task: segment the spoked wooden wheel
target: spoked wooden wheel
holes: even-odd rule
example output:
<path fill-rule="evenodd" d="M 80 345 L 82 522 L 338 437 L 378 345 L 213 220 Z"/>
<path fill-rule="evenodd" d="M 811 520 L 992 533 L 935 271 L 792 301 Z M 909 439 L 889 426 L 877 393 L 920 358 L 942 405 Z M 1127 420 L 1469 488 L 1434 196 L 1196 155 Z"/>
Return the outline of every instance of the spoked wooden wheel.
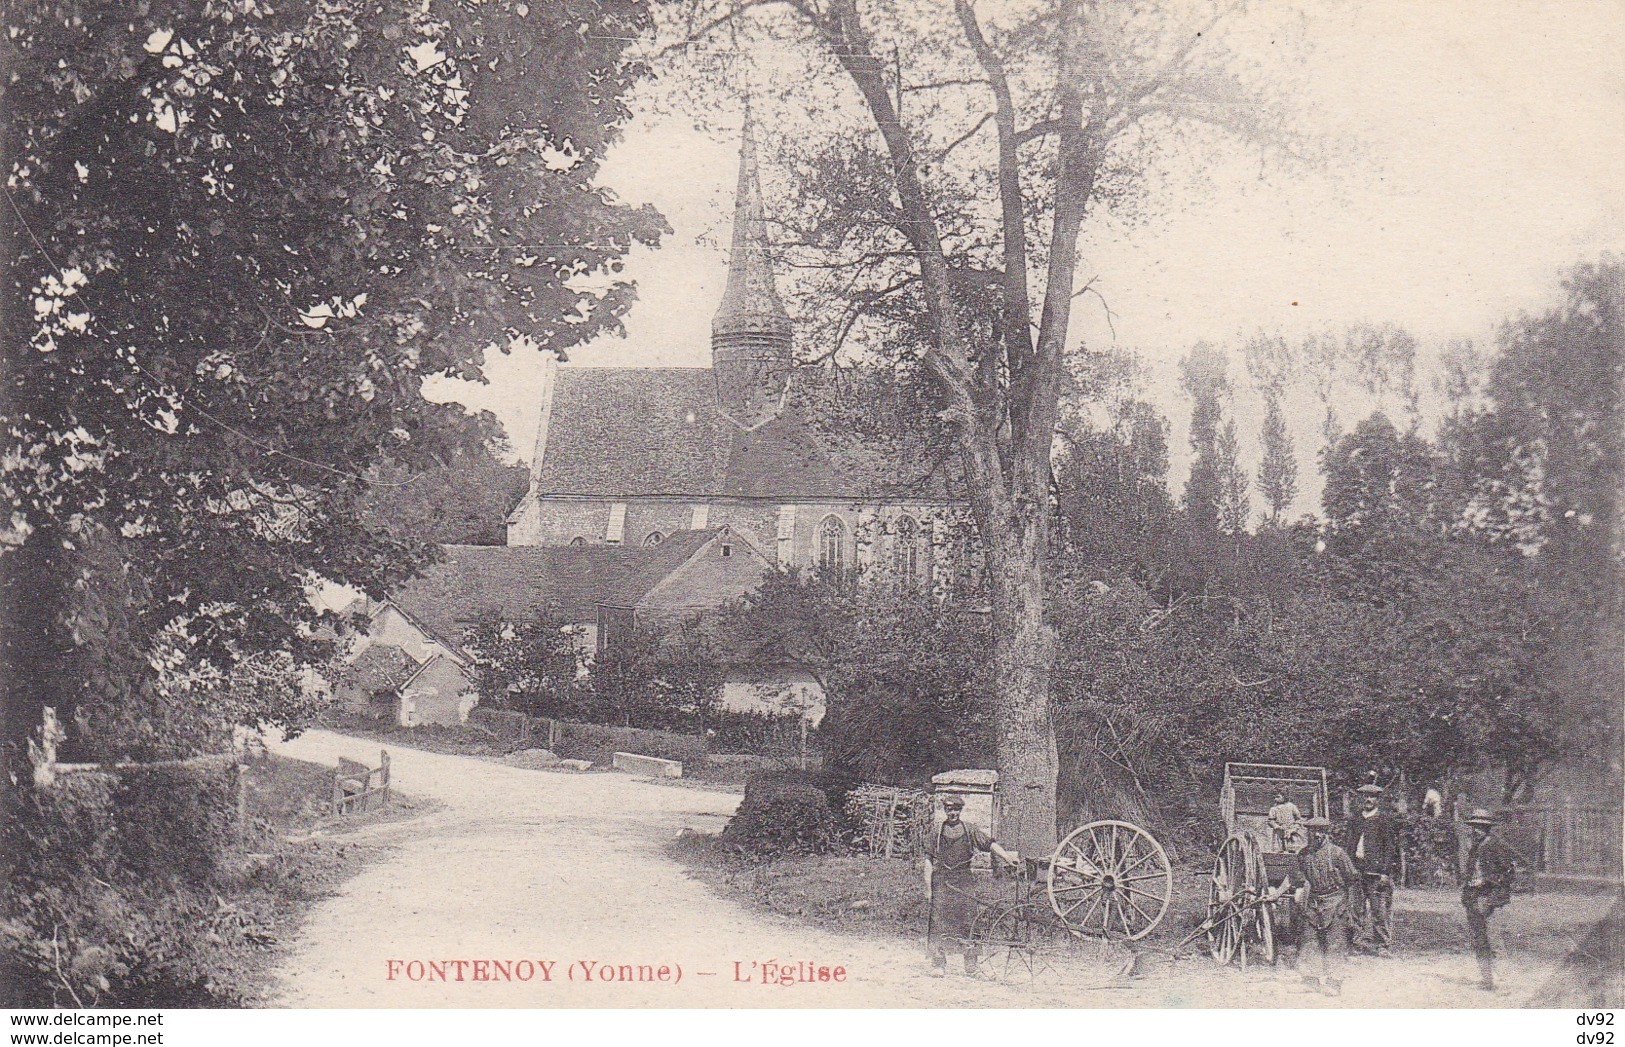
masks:
<path fill-rule="evenodd" d="M 1268 877 L 1262 855 L 1251 838 L 1237 835 L 1227 838 L 1216 857 L 1210 884 L 1207 921 L 1209 925 L 1207 936 L 1210 953 L 1217 963 L 1226 964 L 1239 954 L 1244 965 L 1249 956 L 1268 962 L 1275 958 L 1274 934 L 1268 907 L 1257 903 L 1268 887 Z"/>
<path fill-rule="evenodd" d="M 1164 849 L 1148 832 L 1128 822 L 1099 820 L 1076 829 L 1061 842 L 1049 864 L 1046 889 L 1053 912 L 1071 933 L 1118 940 L 1138 941 L 1154 929 L 1166 913 L 1172 894 L 1172 870 Z"/>
<path fill-rule="evenodd" d="M 1058 924 L 1050 910 L 1037 901 L 1026 900 L 1007 907 L 983 910 L 972 928 L 970 944 L 978 950 L 982 969 L 1002 981 L 1015 984 L 1030 983 L 1043 972 L 1052 968 L 1051 957 L 1064 946 L 1066 932 Z"/>

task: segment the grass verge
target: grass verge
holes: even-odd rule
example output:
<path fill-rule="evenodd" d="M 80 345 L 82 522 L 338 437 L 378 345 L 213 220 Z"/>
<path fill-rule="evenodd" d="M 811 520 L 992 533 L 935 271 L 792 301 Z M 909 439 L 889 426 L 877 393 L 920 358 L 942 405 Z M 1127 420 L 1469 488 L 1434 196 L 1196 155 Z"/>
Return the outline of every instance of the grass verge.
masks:
<path fill-rule="evenodd" d="M 273 972 L 311 911 L 322 901 L 335 895 L 346 881 L 388 852 L 387 845 L 348 838 L 358 829 L 419 816 L 430 808 L 422 802 L 392 793 L 389 806 L 336 818 L 329 812 L 332 768 L 271 754 L 250 765 L 247 803 L 255 837 L 234 868 L 227 870 L 220 902 L 238 933 L 220 935 L 209 956 L 211 1006 L 266 1006 L 277 991 Z"/>
<path fill-rule="evenodd" d="M 670 845 L 670 854 L 696 878 L 724 897 L 755 910 L 806 923 L 827 931 L 861 936 L 924 940 L 928 906 L 917 861 L 880 860 L 843 853 L 765 861 L 751 858 L 712 835 L 688 832 Z M 1582 911 L 1597 907 L 1575 892 L 1537 892 L 1518 895 L 1497 921 L 1510 948 L 1545 960 L 1563 957 L 1591 928 Z M 1394 916 L 1395 949 L 1410 954 L 1459 954 L 1466 949 L 1465 923 L 1454 891 L 1409 889 L 1398 894 Z M 1173 893 L 1165 916 L 1140 945 L 1150 951 L 1171 950 L 1200 926 L 1206 915 L 1210 868 L 1203 862 L 1174 867 Z M 1006 905 L 1017 899 L 1017 884 L 986 876 L 979 882 L 979 896 L 989 904 Z M 1199 936 L 1181 953 L 1205 954 L 1205 937 Z"/>

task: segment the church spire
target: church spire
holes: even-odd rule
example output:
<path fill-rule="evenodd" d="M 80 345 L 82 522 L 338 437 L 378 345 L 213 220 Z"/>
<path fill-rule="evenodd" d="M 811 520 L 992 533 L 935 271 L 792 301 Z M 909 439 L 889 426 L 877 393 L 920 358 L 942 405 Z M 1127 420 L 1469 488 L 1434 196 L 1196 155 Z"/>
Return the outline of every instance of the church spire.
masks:
<path fill-rule="evenodd" d="M 720 306 L 712 321 L 713 367 L 716 373 L 719 406 L 743 426 L 751 429 L 776 414 L 782 401 L 792 362 L 793 324 L 776 289 L 765 224 L 752 115 L 747 101 L 743 128 L 728 279 Z"/>

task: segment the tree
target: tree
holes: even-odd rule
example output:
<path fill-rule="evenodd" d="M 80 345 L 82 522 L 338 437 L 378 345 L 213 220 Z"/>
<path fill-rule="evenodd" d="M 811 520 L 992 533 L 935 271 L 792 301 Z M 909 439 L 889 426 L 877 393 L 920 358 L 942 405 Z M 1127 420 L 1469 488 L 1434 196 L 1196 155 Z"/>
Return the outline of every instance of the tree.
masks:
<path fill-rule="evenodd" d="M 1266 503 L 1269 525 L 1279 526 L 1283 516 L 1297 497 L 1297 468 L 1292 437 L 1288 431 L 1278 396 L 1266 393 L 1265 412 L 1260 435 L 1262 449 L 1257 481 L 1260 492 Z"/>
<path fill-rule="evenodd" d="M 992 718 L 979 700 L 987 683 L 986 649 L 989 629 L 985 613 L 958 600 L 941 601 L 917 589 L 857 585 L 793 571 L 769 571 L 759 589 L 730 610 L 717 625 L 747 661 L 789 662 L 809 671 L 825 693 L 826 714 L 819 728 L 819 742 L 829 766 L 860 779 L 918 784 L 945 768 L 983 765 L 992 753 Z"/>
<path fill-rule="evenodd" d="M 442 464 L 430 465 L 415 474 L 394 461 L 382 463 L 368 477 L 383 483 L 367 484 L 359 505 L 369 526 L 402 541 L 427 541 L 439 544 L 505 545 L 507 516 L 528 488 L 528 470 L 522 465 L 504 465 L 499 456 L 506 451 L 506 441 L 495 431 L 485 441 L 470 448 L 453 448 Z M 482 418 L 494 427 L 494 419 Z M 409 478 L 411 483 L 396 486 Z"/>
<path fill-rule="evenodd" d="M 1521 315 L 1501 326 L 1495 354 L 1487 362 L 1461 351 L 1453 378 L 1459 406 L 1442 430 L 1441 442 L 1463 505 L 1457 528 L 1481 542 L 1518 551 L 1541 582 L 1543 616 L 1554 622 L 1562 643 L 1551 646 L 1544 669 L 1555 693 L 1553 716 L 1566 752 L 1603 767 L 1616 783 L 1620 775 L 1619 695 L 1625 688 L 1625 670 L 1618 657 L 1625 606 L 1625 548 L 1622 544 L 1621 490 L 1625 483 L 1625 264 L 1612 255 L 1575 267 L 1563 280 L 1564 302 L 1541 315 Z"/>
<path fill-rule="evenodd" d="M 957 449 L 965 490 L 985 554 L 991 612 L 991 694 L 1003 824 L 1021 826 L 1020 849 L 1041 854 L 1055 843 L 1057 754 L 1050 693 L 1056 641 L 1047 619 L 1045 564 L 1050 548 L 1051 457 L 1075 301 L 1090 281 L 1080 269 L 1078 242 L 1086 220 L 1110 211 L 1126 217 L 1144 196 L 1144 172 L 1172 148 L 1210 143 L 1191 128 L 1222 128 L 1262 140 L 1282 125 L 1225 48 L 1222 6 L 1103 6 L 1068 0 L 998 8 L 955 0 L 952 19 L 908 3 L 859 4 L 856 0 L 689 0 L 669 6 L 683 40 L 723 44 L 745 33 L 780 60 L 787 53 L 805 58 L 794 75 L 797 102 L 819 94 L 820 126 L 794 130 L 802 142 L 785 145 L 806 205 L 789 219 L 798 243 L 843 286 L 842 307 L 883 324 L 888 309 L 904 313 L 917 337 L 893 340 L 909 354 L 906 363 L 930 382 Z"/>
<path fill-rule="evenodd" d="M 1442 531 L 1451 511 L 1436 501 L 1438 463 L 1432 447 L 1415 432 L 1401 434 L 1380 411 L 1361 421 L 1353 431 L 1328 448 L 1322 461 L 1326 482 L 1321 499 L 1331 527 L 1342 529 L 1370 526 L 1416 528 L 1436 533 Z"/>
<path fill-rule="evenodd" d="M 1231 545 L 1245 530 L 1250 511 L 1247 501 L 1247 482 L 1238 462 L 1239 450 L 1233 422 L 1223 418 L 1224 403 L 1232 392 L 1224 354 L 1205 343 L 1196 345 L 1180 364 L 1182 387 L 1193 403 L 1189 439 L 1193 457 L 1183 499 L 1182 527 L 1196 563 L 1191 566 L 1204 574 L 1219 569 L 1222 539 L 1229 538 Z"/>
<path fill-rule="evenodd" d="M 129 716 L 162 724 L 167 706 L 196 700 L 152 669 L 158 638 L 179 629 L 185 661 L 202 680 L 266 651 L 319 660 L 305 587 L 316 576 L 381 593 L 429 556 L 429 542 L 367 526 L 358 499 L 379 482 L 405 483 L 481 437 L 456 408 L 426 404 L 419 387 L 427 374 L 479 379 L 484 350 L 524 338 L 560 350 L 617 327 L 633 290 L 612 277 L 631 243 L 656 244 L 665 224 L 652 210 L 620 206 L 594 185 L 603 154 L 629 116 L 621 97 L 645 70 L 623 54 L 649 17 L 633 0 L 531 4 L 503 0 L 473 8 L 438 0 L 414 7 L 300 0 L 275 5 L 182 0 L 133 8 L 90 1 L 6 0 L 3 38 L 6 178 L 0 233 L 9 263 L 4 285 L 5 441 L 0 487 L 11 506 L 2 569 L 7 738 L 17 739 L 53 704 L 72 728 L 70 749 L 133 754 L 115 727 Z M 396 481 L 368 480 L 384 458 L 408 475 Z M 611 276 L 603 291 L 583 290 L 580 276 Z"/>
<path fill-rule="evenodd" d="M 1168 454 L 1167 424 L 1153 405 L 1142 399 L 1143 370 L 1138 360 L 1127 353 L 1090 353 L 1069 360 L 1074 388 L 1063 401 L 1063 420 L 1057 431 L 1062 443 L 1055 460 L 1056 501 L 1066 559 L 1100 575 L 1130 575 L 1151 586 L 1166 568 L 1173 525 L 1173 506 L 1167 490 Z"/>
<path fill-rule="evenodd" d="M 713 722 L 720 705 L 726 670 L 709 623 L 693 615 L 660 625 L 638 621 L 630 628 L 616 633 L 612 642 L 596 657 L 591 668 L 592 702 L 589 720 L 631 727 L 704 732 Z"/>
<path fill-rule="evenodd" d="M 581 695 L 576 693 L 582 666 L 579 631 L 551 609 L 540 609 L 532 615 L 521 619 L 506 618 L 494 612 L 485 613 L 463 636 L 463 646 L 472 656 L 472 680 L 482 703 L 496 708 L 513 709 L 538 716 L 563 717 L 573 713 Z"/>
<path fill-rule="evenodd" d="M 1239 548 L 1239 540 L 1246 534 L 1251 515 L 1248 493 L 1249 483 L 1240 462 L 1239 444 L 1234 419 L 1228 419 L 1221 431 L 1215 446 L 1215 468 L 1219 484 L 1218 526 L 1221 532 L 1231 541 L 1233 549 Z"/>

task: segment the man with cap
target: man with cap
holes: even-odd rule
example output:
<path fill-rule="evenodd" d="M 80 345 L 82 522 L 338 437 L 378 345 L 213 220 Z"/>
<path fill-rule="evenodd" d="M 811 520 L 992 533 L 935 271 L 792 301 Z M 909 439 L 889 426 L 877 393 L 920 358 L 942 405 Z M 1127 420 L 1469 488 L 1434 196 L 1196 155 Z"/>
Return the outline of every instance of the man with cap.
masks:
<path fill-rule="evenodd" d="M 1300 809 L 1281 792 L 1277 792 L 1268 813 L 1268 824 L 1273 831 L 1277 851 L 1289 851 L 1301 848 L 1304 841 L 1301 823 L 1302 817 Z"/>
<path fill-rule="evenodd" d="M 1466 881 L 1462 889 L 1461 900 L 1465 909 L 1470 941 L 1477 960 L 1481 976 L 1480 987 L 1486 991 L 1494 991 L 1493 961 L 1494 953 L 1489 940 L 1488 918 L 1499 908 L 1510 902 L 1515 868 L 1512 850 L 1493 833 L 1496 818 L 1484 808 L 1476 808 L 1465 819 L 1473 837 L 1466 865 Z"/>
<path fill-rule="evenodd" d="M 1363 808 L 1351 819 L 1346 836 L 1346 849 L 1360 873 L 1360 892 L 1354 896 L 1354 915 L 1359 931 L 1357 945 L 1380 956 L 1387 956 L 1392 937 L 1392 913 L 1394 876 L 1398 874 L 1401 842 L 1399 825 L 1394 817 L 1381 809 L 1382 788 L 1372 779 L 1358 788 Z"/>
<path fill-rule="evenodd" d="M 1318 815 L 1304 823 L 1310 836 L 1308 846 L 1298 853 L 1294 863 L 1280 884 L 1269 896 L 1273 901 L 1296 887 L 1303 918 L 1300 970 L 1306 985 L 1320 989 L 1328 996 L 1340 995 L 1348 947 L 1346 931 L 1350 910 L 1349 895 L 1358 889 L 1360 875 L 1344 850 L 1330 839 L 1331 820 Z"/>
<path fill-rule="evenodd" d="M 1005 850 L 986 832 L 979 827 L 962 820 L 964 799 L 951 793 L 943 799 L 945 820 L 933 828 L 926 840 L 926 858 L 922 864 L 929 900 L 928 950 L 931 960 L 931 977 L 943 977 L 947 968 L 946 953 L 951 950 L 962 952 L 965 972 L 970 977 L 982 977 L 979 954 L 971 939 L 971 925 L 977 908 L 974 895 L 975 879 L 971 866 L 976 851 L 990 852 L 1007 863 L 1015 863 L 1016 856 Z"/>

